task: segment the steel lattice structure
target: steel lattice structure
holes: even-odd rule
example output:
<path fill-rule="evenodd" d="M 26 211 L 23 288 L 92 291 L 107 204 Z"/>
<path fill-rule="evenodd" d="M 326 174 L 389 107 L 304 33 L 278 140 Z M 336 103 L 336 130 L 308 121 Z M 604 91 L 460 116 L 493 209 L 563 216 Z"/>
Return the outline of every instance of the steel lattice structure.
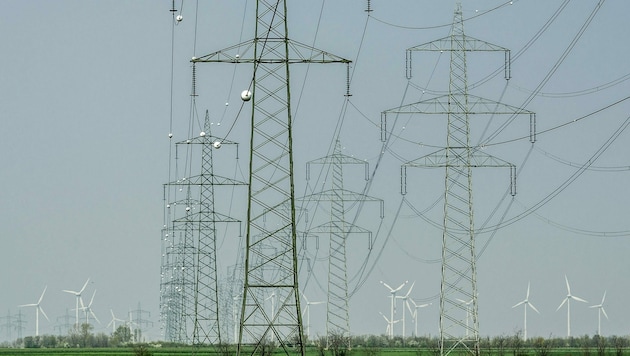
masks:
<path fill-rule="evenodd" d="M 446 355 L 458 348 L 479 356 L 479 330 L 477 298 L 475 236 L 473 206 L 472 167 L 503 167 L 511 169 L 511 194 L 515 194 L 516 167 L 512 164 L 482 152 L 479 147 L 471 147 L 469 116 L 479 114 L 496 115 L 501 114 L 530 116 L 530 142 L 535 142 L 535 113 L 526 110 L 477 97 L 468 94 L 466 54 L 475 51 L 497 51 L 505 53 L 505 79 L 510 79 L 510 50 L 465 35 L 461 4 L 457 4 L 450 36 L 407 49 L 407 78 L 411 78 L 411 54 L 415 51 L 429 51 L 450 52 L 450 75 L 448 95 L 384 111 L 382 115 L 381 139 L 385 141 L 387 133 L 386 123 L 388 114 L 441 114 L 447 116 L 447 135 L 446 148 L 406 163 L 401 168 L 401 193 L 406 195 L 406 167 L 445 167 L 445 185 L 442 248 L 442 263 L 440 299 L 440 355 Z"/>
<path fill-rule="evenodd" d="M 236 144 L 211 135 L 211 124 L 208 112 L 206 112 L 203 131 L 197 137 L 175 143 L 177 147 L 201 146 L 201 168 L 199 174 L 165 184 L 165 189 L 179 188 L 186 191 L 186 196 L 183 200 L 167 203 L 168 216 L 173 216 L 172 221 L 165 231 L 167 245 L 163 254 L 161 309 L 166 340 L 183 343 L 191 343 L 196 346 L 221 344 L 216 253 L 216 223 L 241 222 L 236 219 L 217 212 L 214 206 L 215 186 L 224 186 L 242 185 L 246 183 L 214 174 L 213 153 L 215 141 L 224 144 Z"/>
<path fill-rule="evenodd" d="M 238 349 L 237 354 L 249 352 L 256 354 L 268 347 L 279 347 L 287 354 L 293 353 L 304 354 L 302 341 L 303 331 L 299 301 L 297 266 L 295 205 L 292 144 L 293 145 L 289 71 L 291 63 L 349 63 L 350 61 L 288 39 L 286 0 L 257 0 L 256 5 L 256 27 L 254 39 L 192 60 L 193 63 L 211 62 L 250 63 L 254 65 L 253 78 L 251 84 L 252 104 L 249 175 L 248 214 L 246 241 L 245 277 Z M 271 314 L 264 307 L 264 295 L 275 294 L 276 306 Z M 246 349 L 245 344 L 254 345 Z"/>
<path fill-rule="evenodd" d="M 309 232 L 317 234 L 324 233 L 329 235 L 329 253 L 326 330 L 327 349 L 330 344 L 331 335 L 342 336 L 348 343 L 349 349 L 350 335 L 347 276 L 346 239 L 350 233 L 360 233 L 367 234 L 371 245 L 371 232 L 346 220 L 344 203 L 349 201 L 354 202 L 380 202 L 380 218 L 384 219 L 384 205 L 383 200 L 344 189 L 343 178 L 343 165 L 365 165 L 365 180 L 369 180 L 368 165 L 366 161 L 342 154 L 340 141 L 336 139 L 333 154 L 307 163 L 307 179 L 309 179 L 311 164 L 331 165 L 332 169 L 332 189 L 306 196 L 300 200 L 320 202 L 325 201 L 331 202 L 331 220 L 323 224 L 310 229 Z"/>

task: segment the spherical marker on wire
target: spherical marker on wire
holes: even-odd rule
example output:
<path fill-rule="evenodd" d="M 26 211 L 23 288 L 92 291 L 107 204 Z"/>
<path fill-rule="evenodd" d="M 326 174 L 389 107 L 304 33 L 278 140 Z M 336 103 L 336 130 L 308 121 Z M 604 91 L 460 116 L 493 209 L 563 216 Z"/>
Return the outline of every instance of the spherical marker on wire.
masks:
<path fill-rule="evenodd" d="M 248 90 L 245 90 L 241 92 L 241 99 L 246 102 L 250 100 L 252 97 L 252 92 Z"/>
<path fill-rule="evenodd" d="M 215 141 L 214 143 L 213 141 L 213 146 L 215 149 L 219 149 L 221 146 L 221 141 Z"/>

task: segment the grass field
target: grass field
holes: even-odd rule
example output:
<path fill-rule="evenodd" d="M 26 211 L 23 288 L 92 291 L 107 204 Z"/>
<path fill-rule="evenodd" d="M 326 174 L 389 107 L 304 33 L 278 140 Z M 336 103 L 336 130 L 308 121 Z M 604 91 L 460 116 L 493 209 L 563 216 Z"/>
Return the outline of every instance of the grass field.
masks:
<path fill-rule="evenodd" d="M 40 348 L 22 349 L 0 348 L 0 356 L 18 355 L 31 356 L 53 356 L 57 355 L 80 356 L 135 356 L 136 354 L 132 348 L 74 348 L 70 349 L 58 348 L 44 349 Z M 435 353 L 429 349 L 422 349 L 408 348 L 404 349 L 388 348 L 375 350 L 373 349 L 363 349 L 357 348 L 348 352 L 345 356 L 435 356 Z M 547 354 L 542 355 L 535 349 L 529 349 L 525 348 L 520 351 L 518 356 L 619 356 L 613 349 L 606 350 L 605 354 L 601 355 L 595 350 L 591 350 L 587 353 L 585 350 L 578 348 L 561 348 L 551 349 Z M 151 356 L 165 356 L 192 355 L 192 348 L 150 348 L 149 351 Z M 216 355 L 215 350 L 211 348 L 198 350 L 197 355 Z M 482 356 L 500 356 L 500 353 L 495 351 L 482 350 Z M 320 356 L 316 349 L 309 349 L 305 356 Z M 502 356 L 514 356 L 512 350 L 505 350 Z M 332 352 L 328 351 L 324 356 L 333 356 Z M 463 356 L 455 351 L 454 356 Z M 273 355 L 284 355 L 282 352 Z M 629 354 L 625 351 L 623 355 Z"/>

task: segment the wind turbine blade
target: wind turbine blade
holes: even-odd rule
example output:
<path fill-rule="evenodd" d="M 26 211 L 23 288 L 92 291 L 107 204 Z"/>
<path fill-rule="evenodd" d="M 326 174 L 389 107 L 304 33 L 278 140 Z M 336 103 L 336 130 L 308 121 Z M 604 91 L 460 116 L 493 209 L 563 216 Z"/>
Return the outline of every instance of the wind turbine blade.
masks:
<path fill-rule="evenodd" d="M 83 292 L 87 285 L 90 279 L 91 278 L 88 278 L 80 291 L 78 292 L 79 294 Z"/>
<path fill-rule="evenodd" d="M 407 293 L 404 297 L 404 298 L 408 298 L 408 297 L 410 294 L 415 284 L 415 280 L 410 287 Z"/>
<path fill-rule="evenodd" d="M 411 306 L 409 302 L 412 299 L 407 299 L 405 302 L 406 305 L 408 310 L 409 310 L 410 314 L 412 314 L 413 316 L 414 311 L 413 311 Z"/>
<path fill-rule="evenodd" d="M 530 303 L 527 304 L 533 309 L 533 310 L 539 314 L 540 314 L 538 310 L 535 308 L 535 306 Z"/>
<path fill-rule="evenodd" d="M 96 290 L 95 290 L 88 305 L 89 308 L 92 304 L 95 296 Z"/>
<path fill-rule="evenodd" d="M 25 305 L 20 305 L 17 307 L 24 307 L 33 306 L 37 306 L 37 304 L 23 304 Z"/>
<path fill-rule="evenodd" d="M 402 283 L 399 287 L 392 291 L 392 292 L 396 292 L 400 290 L 405 286 L 408 281 L 406 281 Z"/>
<path fill-rule="evenodd" d="M 39 310 L 44 316 L 48 321 L 50 321 L 48 317 L 41 306 L 38 305 L 38 308 Z"/>
<path fill-rule="evenodd" d="M 568 298 L 565 298 L 559 306 L 556 311 L 557 311 L 567 302 Z"/>
<path fill-rule="evenodd" d="M 96 321 L 100 324 L 101 324 L 100 320 L 98 319 L 91 309 L 90 308 L 90 313 Z"/>
<path fill-rule="evenodd" d="M 530 291 L 530 282 L 528 282 L 528 285 L 526 295 L 526 299 L 529 299 Z"/>
<path fill-rule="evenodd" d="M 64 292 L 76 295 L 77 293 L 78 295 L 78 292 L 69 290 L 62 290 L 62 292 Z"/>
<path fill-rule="evenodd" d="M 581 298 L 576 296 L 572 296 L 572 299 L 574 299 L 581 302 L 587 303 L 587 301 Z"/>
<path fill-rule="evenodd" d="M 326 302 L 322 301 L 317 301 L 319 302 L 313 302 L 309 303 L 312 305 L 316 305 L 323 304 Z"/>
<path fill-rule="evenodd" d="M 382 281 L 379 282 L 382 284 L 390 290 L 391 293 L 392 291 L 393 293 L 394 289 L 386 283 Z"/>
<path fill-rule="evenodd" d="M 568 295 L 570 295 L 571 294 L 570 289 L 570 287 L 567 276 L 566 275 L 565 273 L 565 280 L 567 288 Z"/>
<path fill-rule="evenodd" d="M 309 300 L 308 299 L 304 293 L 302 293 L 303 296 L 305 301 L 306 301 L 307 304 L 309 304 Z"/>
<path fill-rule="evenodd" d="M 605 300 L 607 290 L 606 292 L 605 290 L 601 303 L 601 305 L 603 305 Z"/>
<path fill-rule="evenodd" d="M 40 304 L 42 300 L 47 289 L 47 287 L 46 285 L 39 299 L 37 304 Z"/>
<path fill-rule="evenodd" d="M 85 307 L 84 303 L 82 299 L 83 298 L 79 296 L 80 306 L 81 304 L 81 309 L 85 309 Z"/>
<path fill-rule="evenodd" d="M 518 303 L 511 307 L 514 308 L 515 308 L 525 303 L 525 300 L 522 301 Z"/>
<path fill-rule="evenodd" d="M 609 319 L 603 307 L 601 307 L 602 312 L 606 318 L 607 319 Z"/>

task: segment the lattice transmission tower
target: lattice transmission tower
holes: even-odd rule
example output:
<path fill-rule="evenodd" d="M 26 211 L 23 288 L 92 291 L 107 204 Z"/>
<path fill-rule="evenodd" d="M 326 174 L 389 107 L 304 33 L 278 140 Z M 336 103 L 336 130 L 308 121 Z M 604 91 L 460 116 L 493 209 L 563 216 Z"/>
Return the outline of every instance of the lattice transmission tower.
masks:
<path fill-rule="evenodd" d="M 329 238 L 328 277 L 326 335 L 327 349 L 330 345 L 331 337 L 342 336 L 346 346 L 350 349 L 350 323 L 349 318 L 346 243 L 349 234 L 364 234 L 368 236 L 368 248 L 371 248 L 371 231 L 356 225 L 346 220 L 346 202 L 358 203 L 369 202 L 378 202 L 380 206 L 380 218 L 384 219 L 384 203 L 382 199 L 372 197 L 345 189 L 343 182 L 343 165 L 362 165 L 365 169 L 365 181 L 369 179 L 369 167 L 366 161 L 342 154 L 341 142 L 337 138 L 332 154 L 307 163 L 307 181 L 310 177 L 310 164 L 329 165 L 332 170 L 332 188 L 327 190 L 303 197 L 299 200 L 319 202 L 330 202 L 331 206 L 330 215 L 330 221 L 309 229 L 308 233 L 319 234 L 327 234 Z"/>
<path fill-rule="evenodd" d="M 206 110 L 203 131 L 196 136 L 176 143 L 176 151 L 183 149 L 187 151 L 187 155 L 192 161 L 191 147 L 200 145 L 200 172 L 165 184 L 165 189 L 185 190 L 185 197 L 180 201 L 169 202 L 166 206 L 173 218 L 165 233 L 167 244 L 164 254 L 162 277 L 162 315 L 165 331 L 165 339 L 173 342 L 191 343 L 195 346 L 216 345 L 221 343 L 219 308 L 216 239 L 216 223 L 240 223 L 240 220 L 225 215 L 215 210 L 215 187 L 245 185 L 243 182 L 215 174 L 213 160 L 213 151 L 223 145 L 232 145 L 237 143 L 211 135 L 212 122 Z"/>
<path fill-rule="evenodd" d="M 446 148 L 403 164 L 401 168 L 401 193 L 406 195 L 407 167 L 445 168 L 445 180 L 440 301 L 440 355 L 446 355 L 455 350 L 464 350 L 479 356 L 479 330 L 477 293 L 475 238 L 473 207 L 472 168 L 483 167 L 504 167 L 510 170 L 511 195 L 515 195 L 516 167 L 510 163 L 482 152 L 481 147 L 471 145 L 469 117 L 473 115 L 509 115 L 513 117 L 524 115 L 530 117 L 530 142 L 535 142 L 535 113 L 526 110 L 468 94 L 466 55 L 474 51 L 503 52 L 505 59 L 504 71 L 506 80 L 510 79 L 510 51 L 505 48 L 465 35 L 461 4 L 457 4 L 450 36 L 407 49 L 407 78 L 411 80 L 411 64 L 412 52 L 419 51 L 450 52 L 449 94 L 384 111 L 382 115 L 381 140 L 387 139 L 387 116 L 405 114 L 432 114 L 447 115 Z"/>
<path fill-rule="evenodd" d="M 269 347 L 278 347 L 286 354 L 296 353 L 304 356 L 302 323 L 299 300 L 297 265 L 295 204 L 293 164 L 293 142 L 290 79 L 290 65 L 297 63 L 350 63 L 350 61 L 289 39 L 287 21 L 287 5 L 285 0 L 257 0 L 256 5 L 256 26 L 254 39 L 192 60 L 193 64 L 213 62 L 253 64 L 253 77 L 245 97 L 252 101 L 247 232 L 243 298 L 237 354 L 246 353 L 257 354 Z M 275 297 L 276 304 L 272 314 L 264 306 L 264 295 L 269 295 L 271 290 Z"/>

